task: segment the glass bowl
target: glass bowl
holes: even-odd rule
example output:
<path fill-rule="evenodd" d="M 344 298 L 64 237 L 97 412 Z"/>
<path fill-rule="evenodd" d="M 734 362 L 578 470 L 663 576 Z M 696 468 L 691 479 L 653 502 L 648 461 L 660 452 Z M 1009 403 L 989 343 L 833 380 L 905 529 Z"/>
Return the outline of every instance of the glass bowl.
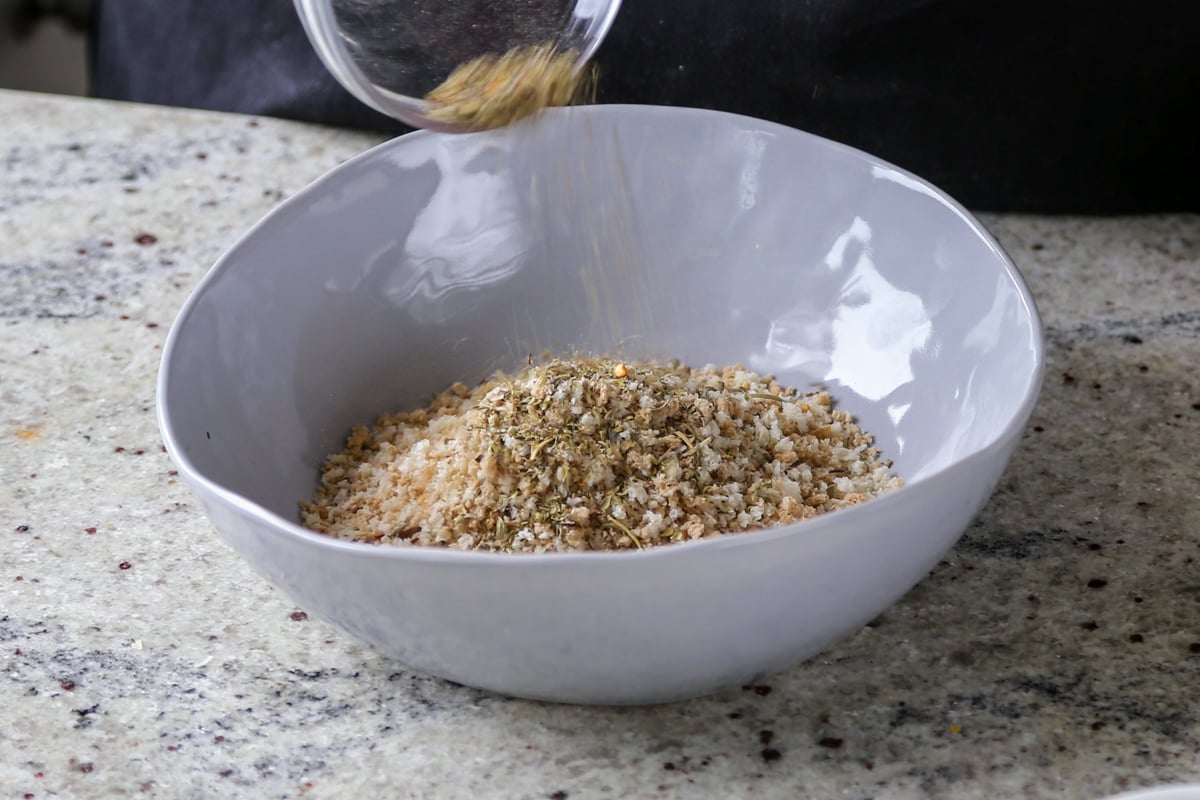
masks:
<path fill-rule="evenodd" d="M 456 67 L 485 54 L 499 55 L 521 46 L 554 44 L 559 51 L 578 53 L 576 69 L 582 69 L 605 37 L 619 9 L 620 0 L 295 0 L 295 5 L 314 48 L 335 78 L 360 101 L 409 125 L 433 130 L 456 131 L 466 128 L 431 119 L 425 95 L 442 83 Z"/>

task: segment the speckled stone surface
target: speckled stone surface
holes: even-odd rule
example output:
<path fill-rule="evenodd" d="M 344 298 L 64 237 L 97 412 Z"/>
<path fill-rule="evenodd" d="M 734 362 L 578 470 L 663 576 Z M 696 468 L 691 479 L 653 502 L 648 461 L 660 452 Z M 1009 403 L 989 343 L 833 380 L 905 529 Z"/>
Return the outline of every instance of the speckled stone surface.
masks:
<path fill-rule="evenodd" d="M 274 204 L 374 141 L 362 135 L 271 120 L 0 92 L 0 760 L 0 797 L 442 797 L 589 798 L 594 797 L 1091 798 L 1152 784 L 1200 779 L 1200 281 L 1200 216 L 1105 219 L 984 217 L 1027 275 L 1047 324 L 1049 368 L 1042 400 L 998 493 L 945 561 L 902 601 L 861 632 L 813 661 L 757 685 L 673 706 L 624 710 L 564 707 L 504 699 L 422 676 L 378 656 L 294 607 L 250 571 L 212 532 L 161 450 L 154 415 L 154 385 L 162 341 L 189 290 L 224 248 Z"/>

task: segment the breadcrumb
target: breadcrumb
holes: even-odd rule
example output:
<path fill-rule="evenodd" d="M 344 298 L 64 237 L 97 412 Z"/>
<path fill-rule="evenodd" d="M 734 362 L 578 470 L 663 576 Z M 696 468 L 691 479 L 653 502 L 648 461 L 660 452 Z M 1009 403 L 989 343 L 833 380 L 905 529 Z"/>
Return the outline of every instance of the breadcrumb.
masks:
<path fill-rule="evenodd" d="M 474 389 L 455 383 L 423 409 L 378 417 L 375 427 L 355 426 L 343 451 L 327 458 L 313 500 L 301 504 L 302 523 L 315 531 L 364 542 L 520 552 L 636 549 L 787 524 L 865 501 L 903 484 L 848 413 L 834 409 L 826 391 L 801 395 L 739 366 L 692 369 L 677 363 L 657 364 L 591 358 L 550 360 L 509 376 L 498 374 Z"/>

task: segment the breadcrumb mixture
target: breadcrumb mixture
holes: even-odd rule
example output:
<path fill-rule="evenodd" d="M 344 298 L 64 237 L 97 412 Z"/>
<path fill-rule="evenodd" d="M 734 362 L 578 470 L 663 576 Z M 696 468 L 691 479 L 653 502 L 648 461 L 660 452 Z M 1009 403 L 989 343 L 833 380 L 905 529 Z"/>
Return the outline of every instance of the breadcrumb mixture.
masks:
<path fill-rule="evenodd" d="M 833 409 L 827 392 L 800 395 L 739 366 L 695 369 L 678 364 L 632 363 L 600 358 L 551 360 L 510 376 L 499 374 L 473 389 L 458 383 L 436 397 L 428 408 L 379 417 L 375 427 L 355 426 L 343 451 L 327 458 L 314 499 L 301 504 L 303 524 L 316 531 L 365 542 L 515 552 L 636 549 L 794 522 L 863 501 L 902 485 L 848 413 Z"/>

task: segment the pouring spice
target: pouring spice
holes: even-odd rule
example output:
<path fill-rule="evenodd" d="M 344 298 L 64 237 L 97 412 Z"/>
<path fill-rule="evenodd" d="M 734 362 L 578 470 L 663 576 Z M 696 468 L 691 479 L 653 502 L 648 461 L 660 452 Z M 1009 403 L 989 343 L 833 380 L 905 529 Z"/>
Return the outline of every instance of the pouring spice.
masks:
<path fill-rule="evenodd" d="M 474 389 L 456 383 L 423 409 L 378 417 L 375 427 L 355 426 L 343 451 L 327 458 L 313 500 L 301 504 L 303 525 L 337 537 L 384 544 L 434 546 L 507 552 L 636 549 L 790 523 L 864 501 L 902 485 L 849 414 L 833 408 L 828 392 L 801 394 L 740 367 L 690 369 L 680 364 L 631 363 L 601 358 L 549 360 L 509 377 L 500 373 Z"/>
<path fill-rule="evenodd" d="M 580 68 L 578 51 L 574 49 L 559 50 L 554 44 L 539 44 L 514 48 L 502 55 L 485 54 L 457 67 L 444 82 L 424 97 L 429 105 L 425 115 L 432 121 L 472 130 L 480 130 L 503 127 L 550 106 L 562 106 L 593 99 L 597 74 L 594 68 Z"/>

